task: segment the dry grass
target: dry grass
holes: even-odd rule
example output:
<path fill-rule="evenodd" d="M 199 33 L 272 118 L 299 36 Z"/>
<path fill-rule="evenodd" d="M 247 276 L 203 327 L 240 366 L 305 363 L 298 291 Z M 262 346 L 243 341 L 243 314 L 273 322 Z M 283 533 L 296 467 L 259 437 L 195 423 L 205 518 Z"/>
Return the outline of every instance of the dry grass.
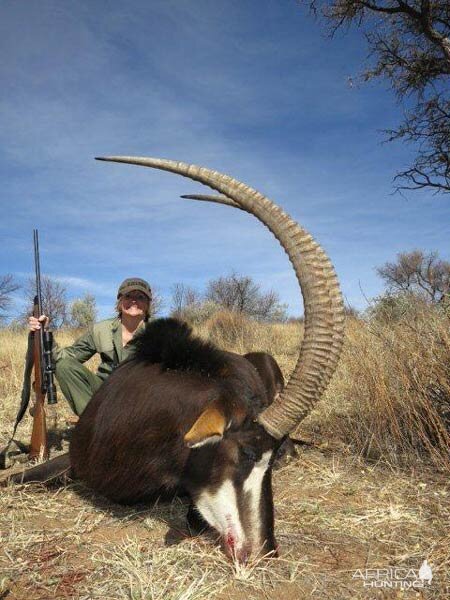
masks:
<path fill-rule="evenodd" d="M 449 351 L 448 323 L 437 315 L 419 317 L 391 326 L 350 321 L 343 359 L 327 394 L 312 416 L 301 427 L 301 434 L 311 436 L 316 445 L 302 448 L 298 457 L 274 472 L 277 535 L 282 554 L 280 559 L 261 560 L 242 567 L 227 561 L 213 536 L 189 537 L 185 524 L 186 503 L 182 500 L 130 508 L 119 506 L 89 492 L 80 483 L 51 487 L 9 487 L 0 492 L 0 598 L 38 600 L 73 598 L 201 600 L 208 598 L 243 600 L 274 598 L 328 598 L 333 600 L 385 598 L 448 598 L 450 594 L 449 484 L 443 470 L 448 468 L 445 421 L 445 399 L 449 389 L 448 361 Z M 293 369 L 298 345 L 299 324 L 267 325 L 232 322 L 227 314 L 200 327 L 200 335 L 212 337 L 219 345 L 241 352 L 263 349 L 275 355 L 286 376 Z M 19 395 L 26 337 L 0 330 L 0 443 L 7 440 L 14 419 Z M 367 589 L 354 575 L 356 569 L 395 566 L 418 568 L 426 557 L 433 568 L 433 582 L 425 590 L 408 591 Z M 16 437 L 26 442 L 31 419 L 27 416 Z M 63 344 L 73 339 L 69 332 L 57 335 Z M 70 413 L 61 399 L 58 410 L 62 416 Z"/>
<path fill-rule="evenodd" d="M 353 576 L 356 569 L 402 565 L 417 569 L 425 557 L 433 567 L 433 584 L 423 597 L 446 599 L 447 574 L 450 567 L 448 522 L 450 485 L 425 469 L 419 478 L 386 470 L 379 466 L 369 467 L 356 458 L 306 448 L 298 458 L 276 471 L 274 476 L 277 520 L 277 536 L 283 553 L 279 559 L 262 560 L 240 568 L 227 560 L 212 537 L 188 538 L 184 519 L 186 504 L 180 500 L 154 506 L 121 507 L 91 494 L 79 484 L 50 489 L 31 487 L 6 489 L 0 499 L 1 552 L 0 557 L 0 590 L 9 592 L 8 599 L 47 600 L 51 598 L 110 598 L 200 600 L 207 598 L 332 598 L 338 600 L 349 598 L 375 598 Z"/>
<path fill-rule="evenodd" d="M 202 324 L 195 327 L 196 333 L 210 340 L 219 347 L 242 354 L 255 351 L 265 351 L 275 356 L 285 376 L 289 375 L 293 368 L 298 357 L 299 341 L 303 333 L 303 325 L 299 323 L 289 323 L 285 324 L 277 323 L 262 323 L 250 320 L 241 315 L 226 311 L 220 311 Z"/>
<path fill-rule="evenodd" d="M 323 400 L 315 412 L 301 425 L 321 436 L 338 438 L 351 447 L 352 451 L 371 460 L 381 460 L 391 465 L 415 467 L 419 461 L 431 463 L 437 468 L 448 472 L 450 468 L 450 320 L 432 308 L 420 305 L 396 323 L 372 322 L 368 324 L 362 321 L 353 319 L 349 321 L 344 352 L 337 372 Z"/>

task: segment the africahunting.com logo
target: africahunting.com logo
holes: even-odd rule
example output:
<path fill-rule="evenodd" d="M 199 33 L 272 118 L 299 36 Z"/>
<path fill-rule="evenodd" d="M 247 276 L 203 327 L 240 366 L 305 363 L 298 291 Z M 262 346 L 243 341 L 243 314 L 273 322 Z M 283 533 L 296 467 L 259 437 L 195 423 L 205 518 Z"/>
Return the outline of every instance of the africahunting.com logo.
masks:
<path fill-rule="evenodd" d="M 367 588 L 383 588 L 404 590 L 424 588 L 430 585 L 433 577 L 431 565 L 425 559 L 418 570 L 407 567 L 392 567 L 367 569 L 359 569 L 354 572 L 352 576 L 353 580 L 360 580 L 363 586 Z"/>

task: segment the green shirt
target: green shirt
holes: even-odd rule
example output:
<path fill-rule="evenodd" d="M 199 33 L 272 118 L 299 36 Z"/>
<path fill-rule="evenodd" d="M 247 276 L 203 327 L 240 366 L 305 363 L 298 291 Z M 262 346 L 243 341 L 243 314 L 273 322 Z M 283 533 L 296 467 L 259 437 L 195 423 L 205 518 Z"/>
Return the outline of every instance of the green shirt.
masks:
<path fill-rule="evenodd" d="M 83 364 L 98 352 L 101 357 L 101 363 L 98 368 L 97 375 L 102 379 L 106 379 L 112 372 L 117 365 L 131 356 L 133 352 L 133 339 L 124 346 L 122 344 L 122 332 L 120 318 L 116 318 L 108 319 L 95 324 L 83 335 L 76 340 L 72 345 L 60 349 L 55 343 L 54 350 L 54 358 L 56 362 L 66 358 L 72 358 Z"/>

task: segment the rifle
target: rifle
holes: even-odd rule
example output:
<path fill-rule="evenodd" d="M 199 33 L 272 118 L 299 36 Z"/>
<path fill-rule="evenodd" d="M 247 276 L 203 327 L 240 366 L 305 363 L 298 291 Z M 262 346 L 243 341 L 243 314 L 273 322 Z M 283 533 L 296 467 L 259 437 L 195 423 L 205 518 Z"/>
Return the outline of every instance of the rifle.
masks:
<path fill-rule="evenodd" d="M 49 450 L 47 440 L 47 430 L 44 404 L 46 395 L 49 406 L 57 403 L 56 389 L 54 381 L 55 368 L 52 360 L 53 338 L 52 332 L 44 329 L 43 323 L 39 331 L 29 332 L 24 377 L 21 398 L 21 402 L 11 438 L 5 448 L 0 453 L 0 469 L 7 469 L 18 456 L 24 452 L 24 445 L 14 440 L 14 436 L 29 404 L 30 396 L 30 376 L 34 367 L 34 380 L 33 387 L 35 395 L 35 400 L 33 414 L 33 424 L 29 454 L 30 459 L 46 460 L 49 456 Z M 42 299 L 40 265 L 38 230 L 33 230 L 34 242 L 34 254 L 36 281 L 36 295 L 34 301 L 33 316 L 39 318 L 42 314 Z"/>
<path fill-rule="evenodd" d="M 48 404 L 53 405 L 57 403 L 56 390 L 54 379 L 55 370 L 52 358 L 53 335 L 51 331 L 44 329 L 44 323 L 37 332 L 32 332 L 33 340 L 34 385 L 35 399 L 33 418 L 33 426 L 29 454 L 30 458 L 48 459 L 49 454 L 47 440 L 46 418 L 44 404 L 46 394 Z M 36 282 L 36 294 L 34 302 L 33 316 L 39 318 L 42 314 L 42 299 L 40 269 L 38 230 L 33 230 L 34 238 L 34 251 Z"/>

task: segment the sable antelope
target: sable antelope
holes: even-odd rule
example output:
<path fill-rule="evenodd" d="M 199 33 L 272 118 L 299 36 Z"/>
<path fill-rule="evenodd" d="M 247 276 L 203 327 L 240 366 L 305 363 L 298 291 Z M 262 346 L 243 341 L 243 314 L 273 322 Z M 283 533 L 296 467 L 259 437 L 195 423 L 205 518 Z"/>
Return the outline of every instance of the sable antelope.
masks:
<path fill-rule="evenodd" d="M 287 253 L 298 278 L 304 299 L 305 327 L 298 361 L 287 385 L 269 407 L 267 391 L 257 371 L 246 358 L 221 351 L 192 337 L 188 329 L 180 324 L 159 322 L 144 333 L 138 344 L 136 358 L 118 368 L 93 397 L 75 428 L 70 450 L 72 471 L 94 489 L 119 502 L 133 502 L 151 495 L 182 489 L 189 494 L 198 515 L 220 533 L 226 552 L 242 561 L 251 553 L 276 553 L 271 482 L 271 468 L 274 455 L 283 440 L 310 411 L 320 398 L 336 368 L 342 346 L 344 330 L 343 302 L 333 267 L 325 253 L 307 232 L 278 207 L 260 193 L 229 177 L 208 169 L 169 160 L 119 156 L 98 159 L 163 169 L 198 181 L 223 194 L 213 200 L 240 208 L 254 215 L 272 231 Z"/>

